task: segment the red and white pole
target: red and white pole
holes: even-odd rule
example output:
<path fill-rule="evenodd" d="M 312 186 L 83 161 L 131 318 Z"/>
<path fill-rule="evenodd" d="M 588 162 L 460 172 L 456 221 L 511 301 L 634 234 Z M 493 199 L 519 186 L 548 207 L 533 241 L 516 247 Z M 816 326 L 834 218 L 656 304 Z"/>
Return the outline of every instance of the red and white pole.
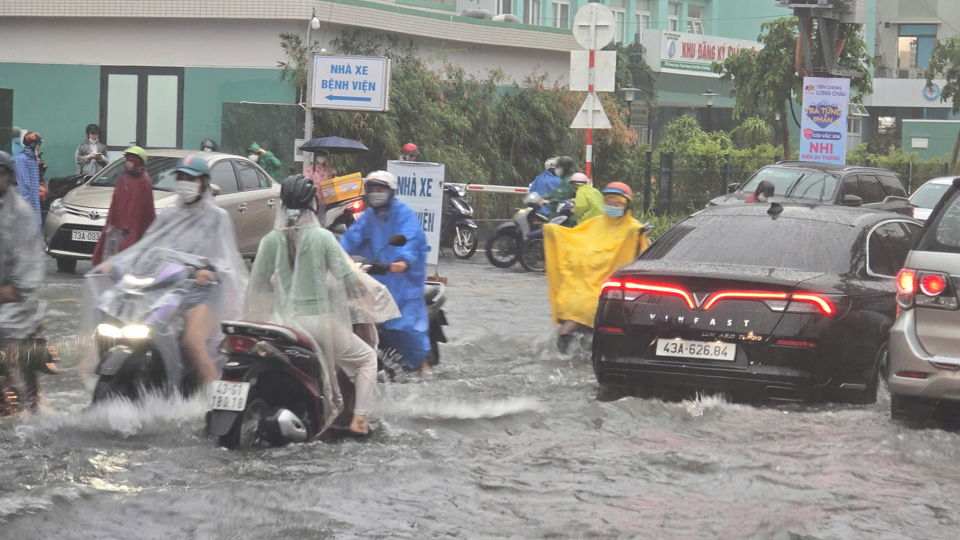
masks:
<path fill-rule="evenodd" d="M 585 159 L 585 174 L 592 182 L 592 141 L 593 119 L 593 109 L 592 106 L 588 112 L 589 123 L 588 123 Z M 589 70 L 588 75 L 589 79 L 588 88 L 588 100 L 594 93 L 595 49 L 589 49 Z"/>

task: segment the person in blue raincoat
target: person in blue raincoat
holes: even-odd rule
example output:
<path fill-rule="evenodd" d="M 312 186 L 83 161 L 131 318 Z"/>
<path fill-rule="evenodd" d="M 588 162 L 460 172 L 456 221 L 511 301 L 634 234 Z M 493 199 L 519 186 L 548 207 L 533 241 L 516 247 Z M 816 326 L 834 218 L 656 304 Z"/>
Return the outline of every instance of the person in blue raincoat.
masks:
<path fill-rule="evenodd" d="M 421 223 L 412 209 L 394 197 L 397 186 L 397 178 L 387 171 L 375 171 L 363 179 L 367 209 L 341 238 L 341 246 L 351 255 L 359 255 L 372 262 L 390 263 L 389 274 L 373 276 L 386 286 L 400 310 L 402 317 L 384 322 L 383 339 L 401 355 L 404 367 L 412 371 L 418 370 L 425 375 L 430 373 L 429 363 L 424 361 L 430 353 L 429 324 L 424 294 L 428 245 Z M 397 247 L 389 245 L 389 237 L 402 233 L 407 239 L 406 245 Z"/>
<path fill-rule="evenodd" d="M 529 187 L 529 192 L 535 192 L 544 197 L 559 187 L 562 181 L 560 177 L 556 175 L 554 170 L 558 157 L 551 157 L 545 161 L 544 166 L 545 171 L 536 177 Z M 542 209 L 538 210 L 542 213 L 549 213 L 549 209 Z"/>

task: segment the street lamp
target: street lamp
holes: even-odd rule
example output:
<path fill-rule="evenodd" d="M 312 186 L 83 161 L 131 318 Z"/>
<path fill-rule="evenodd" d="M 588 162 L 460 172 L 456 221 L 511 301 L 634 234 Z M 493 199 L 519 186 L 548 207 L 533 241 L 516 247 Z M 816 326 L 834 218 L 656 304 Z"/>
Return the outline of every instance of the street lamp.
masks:
<path fill-rule="evenodd" d="M 635 99 L 635 94 L 638 90 L 631 85 L 621 88 L 622 95 L 624 100 L 629 106 Z"/>
<path fill-rule="evenodd" d="M 707 119 L 706 123 L 708 132 L 712 130 L 711 114 L 711 110 L 714 105 L 714 98 L 720 94 L 715 93 L 712 89 L 708 89 L 705 93 L 701 94 L 705 99 L 707 110 Z"/>
<path fill-rule="evenodd" d="M 305 98 L 305 120 L 304 137 L 305 142 L 309 141 L 312 137 L 313 123 L 312 108 L 313 78 L 312 37 L 312 30 L 316 30 L 320 28 L 320 22 L 316 15 L 316 8 L 312 9 L 312 17 L 307 29 L 307 34 L 305 47 L 307 59 L 306 73 L 307 75 L 307 94 Z M 303 161 L 304 173 L 309 163 L 305 158 Z"/>

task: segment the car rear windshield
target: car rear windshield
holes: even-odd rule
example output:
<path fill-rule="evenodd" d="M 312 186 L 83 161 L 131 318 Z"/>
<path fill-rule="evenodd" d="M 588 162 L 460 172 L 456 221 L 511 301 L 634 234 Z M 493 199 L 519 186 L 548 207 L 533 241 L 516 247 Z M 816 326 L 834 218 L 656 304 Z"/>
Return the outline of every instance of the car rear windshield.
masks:
<path fill-rule="evenodd" d="M 954 253 L 960 253 L 960 190 L 952 189 L 952 193 L 948 194 L 949 198 L 944 206 L 940 208 L 940 211 L 931 217 L 915 250 Z"/>
<path fill-rule="evenodd" d="M 927 183 L 917 190 L 910 198 L 910 203 L 916 207 L 933 209 L 943 196 L 951 186 L 949 184 L 939 184 Z"/>
<path fill-rule="evenodd" d="M 768 216 L 728 216 L 701 215 L 685 220 L 668 231 L 642 255 L 641 259 L 657 259 L 667 261 L 743 265 L 825 272 L 846 273 L 862 264 L 862 252 L 857 244 L 857 229 L 845 224 L 807 219 L 785 218 L 772 219 Z"/>
<path fill-rule="evenodd" d="M 176 178 L 175 170 L 180 160 L 179 158 L 165 157 L 149 157 L 145 169 L 150 178 L 155 190 L 173 191 L 175 186 Z M 98 174 L 88 185 L 106 187 L 114 187 L 125 166 L 125 160 L 121 159 L 115 161 Z"/>
<path fill-rule="evenodd" d="M 799 198 L 811 200 L 832 200 L 838 183 L 838 178 L 829 173 L 821 171 L 788 167 L 767 167 L 760 170 L 741 187 L 741 191 L 745 193 L 753 193 L 761 181 L 766 180 L 774 184 L 775 188 L 774 196 Z"/>

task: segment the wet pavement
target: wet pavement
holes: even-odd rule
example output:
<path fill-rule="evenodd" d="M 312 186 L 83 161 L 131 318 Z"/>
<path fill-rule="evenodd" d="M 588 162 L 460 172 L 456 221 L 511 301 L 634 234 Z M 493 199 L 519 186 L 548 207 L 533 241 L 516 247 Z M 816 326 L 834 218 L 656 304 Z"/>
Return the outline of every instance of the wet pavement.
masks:
<path fill-rule="evenodd" d="M 594 378 L 585 348 L 565 357 L 555 352 L 544 276 L 492 268 L 480 252 L 469 262 L 441 259 L 441 274 L 448 277 L 449 343 L 441 347 L 441 364 L 432 380 L 378 385 L 375 438 L 367 442 L 317 443 L 243 452 L 222 450 L 203 434 L 204 403 L 150 401 L 139 407 L 117 404 L 86 411 L 90 391 L 77 372 L 76 336 L 80 276 L 51 273 L 43 294 L 50 304 L 48 335 L 63 349 L 63 375 L 42 377 L 45 397 L 41 415 L 0 424 L 0 538 L 112 539 L 381 538 L 797 538 L 956 538 L 960 516 L 960 435 L 940 430 L 911 428 L 889 421 L 887 392 L 872 406 L 756 407 L 726 403 L 715 398 L 673 403 L 632 398 L 598 403 Z"/>

